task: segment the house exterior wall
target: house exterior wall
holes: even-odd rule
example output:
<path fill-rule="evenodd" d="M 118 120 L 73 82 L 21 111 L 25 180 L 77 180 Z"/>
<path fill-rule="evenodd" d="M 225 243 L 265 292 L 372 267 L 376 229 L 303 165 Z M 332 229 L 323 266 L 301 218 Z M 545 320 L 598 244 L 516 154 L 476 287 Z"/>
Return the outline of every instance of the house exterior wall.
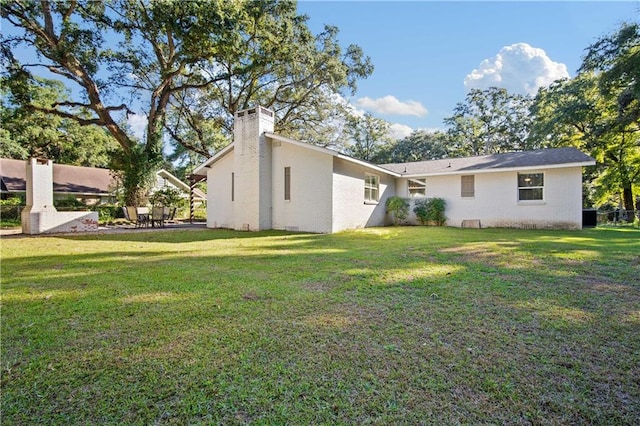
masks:
<path fill-rule="evenodd" d="M 309 145 L 273 134 L 274 113 L 260 106 L 236 113 L 234 129 L 234 143 L 196 169 L 195 173 L 203 174 L 206 169 L 208 181 L 207 226 L 233 228 L 239 230 L 277 229 L 324 233 L 391 224 L 391 218 L 385 213 L 386 201 L 392 196 L 409 197 L 409 181 L 407 177 L 395 178 L 400 174 L 407 174 L 407 163 L 403 172 L 395 169 L 401 165 L 387 165 L 394 172 L 346 157 L 334 151 Z M 549 228 L 581 229 L 582 222 L 582 165 L 587 165 L 593 160 L 583 154 L 572 163 L 563 150 L 565 156 L 556 164 L 548 154 L 544 160 L 531 162 L 509 157 L 507 163 L 500 163 L 500 172 L 481 163 L 445 169 L 451 174 L 438 176 L 432 166 L 414 168 L 427 176 L 412 174 L 412 178 L 424 178 L 426 182 L 426 197 L 442 197 L 446 202 L 447 226 L 462 226 L 466 220 L 484 227 Z M 544 173 L 543 200 L 518 201 L 518 171 L 516 167 L 531 173 Z M 371 180 L 364 181 L 367 174 L 376 175 L 379 181 L 377 202 L 365 201 L 365 193 L 371 194 Z M 463 197 L 461 178 L 465 175 L 473 175 L 473 196 Z M 290 198 L 285 200 L 285 168 L 290 169 Z M 418 223 L 412 211 L 407 223 Z M 546 164 L 537 170 L 525 164 Z M 465 180 L 465 191 L 470 189 L 470 181 Z M 420 182 L 414 181 L 411 188 L 419 188 Z M 484 167 L 474 173 L 471 167 Z M 232 173 L 233 177 L 233 202 L 232 197 Z"/>
<path fill-rule="evenodd" d="M 336 157 L 333 162 L 333 221 L 332 232 L 338 232 L 343 230 L 386 225 L 390 223 L 385 211 L 385 204 L 387 199 L 395 194 L 396 178 L 381 172 L 373 171 L 365 167 Z M 364 203 L 364 181 L 365 173 L 369 173 L 379 176 L 380 180 L 379 189 L 379 201 L 375 203 Z"/>
<path fill-rule="evenodd" d="M 156 178 L 154 186 L 150 190 L 150 195 L 152 195 L 159 191 L 165 190 L 168 188 L 177 192 L 180 198 L 187 202 L 191 202 L 191 189 L 190 185 L 182 181 L 165 170 L 161 169 L 156 174 Z M 206 194 L 202 192 L 199 188 L 193 188 L 193 198 L 194 206 L 201 206 L 206 199 Z"/>
<path fill-rule="evenodd" d="M 233 203 L 231 200 L 231 181 L 234 170 L 234 152 L 232 151 L 217 162 L 207 171 L 207 227 L 212 228 L 234 228 L 234 216 Z"/>
<path fill-rule="evenodd" d="M 332 229 L 332 177 L 333 159 L 331 155 L 295 145 L 275 140 L 271 142 L 272 148 L 272 225 L 273 229 L 322 233 L 330 233 Z M 290 200 L 285 200 L 284 181 L 284 167 L 290 167 Z"/>
<path fill-rule="evenodd" d="M 167 188 L 178 192 L 180 196 L 185 199 L 189 198 L 189 188 L 179 187 L 174 184 L 171 180 L 164 177 L 157 173 L 156 174 L 155 184 L 150 188 L 149 193 L 152 195 L 157 192 L 167 189 Z"/>
<path fill-rule="evenodd" d="M 173 189 L 182 191 L 184 189 L 180 188 L 179 188 L 175 185 L 169 180 L 163 177 L 158 174 L 156 174 L 155 184 L 153 186 L 150 191 L 151 192 L 155 192 L 159 190 L 165 189 L 167 187 Z"/>
<path fill-rule="evenodd" d="M 582 194 L 581 190 L 582 176 L 581 167 L 546 169 L 526 171 L 544 173 L 544 193 L 542 201 L 518 201 L 517 171 L 475 173 L 475 197 L 461 197 L 461 175 L 430 176 L 426 178 L 428 198 L 443 198 L 446 202 L 447 225 L 460 227 L 463 220 L 480 220 L 481 227 L 535 228 L 582 229 Z M 405 181 L 397 186 L 406 187 L 406 179 L 399 179 Z M 398 195 L 407 196 L 407 190 Z M 415 221 L 415 214 L 408 219 Z"/>

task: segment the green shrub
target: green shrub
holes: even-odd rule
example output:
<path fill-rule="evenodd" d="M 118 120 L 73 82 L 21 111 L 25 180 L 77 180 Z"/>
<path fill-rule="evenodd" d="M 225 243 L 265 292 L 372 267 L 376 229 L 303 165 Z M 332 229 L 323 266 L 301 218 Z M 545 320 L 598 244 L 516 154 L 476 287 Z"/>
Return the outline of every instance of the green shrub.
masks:
<path fill-rule="evenodd" d="M 21 225 L 21 219 L 19 218 L 6 218 L 3 216 L 1 217 L 0 218 L 0 228 L 9 228 L 20 227 Z"/>
<path fill-rule="evenodd" d="M 194 220 L 199 222 L 204 221 L 206 221 L 207 216 L 206 213 L 206 206 L 202 206 L 204 207 L 199 207 L 194 209 Z M 185 219 L 189 219 L 189 209 L 187 208 L 188 209 L 183 209 Z"/>
<path fill-rule="evenodd" d="M 413 210 L 419 220 L 423 225 L 434 224 L 441 227 L 446 221 L 445 211 L 446 205 L 446 201 L 441 198 L 424 198 L 416 201 Z"/>
<path fill-rule="evenodd" d="M 26 203 L 23 197 L 17 196 L 15 196 L 4 200 L 0 200 L 0 206 L 24 206 Z"/>
<path fill-rule="evenodd" d="M 434 198 L 430 200 L 428 209 L 429 213 L 429 217 L 431 221 L 435 222 L 439 227 L 445 224 L 447 218 L 445 217 L 446 201 L 441 198 Z"/>
<path fill-rule="evenodd" d="M 177 189 L 166 187 L 162 189 L 155 192 L 150 196 L 150 200 L 151 204 L 155 206 L 176 207 L 181 207 L 186 202 L 181 196 L 181 192 Z"/>
<path fill-rule="evenodd" d="M 0 227 L 15 227 L 20 226 L 21 222 L 21 212 L 24 207 L 25 203 L 24 197 L 17 196 L 4 200 L 0 200 Z"/>
<path fill-rule="evenodd" d="M 400 197 L 396 196 L 392 196 L 387 199 L 386 204 L 386 212 L 391 215 L 394 225 L 398 225 L 399 223 L 407 218 L 409 211 L 409 203 L 407 199 Z"/>
<path fill-rule="evenodd" d="M 56 209 L 65 210 L 77 210 L 88 209 L 87 205 L 81 201 L 72 196 L 68 196 L 67 198 L 62 199 L 54 200 L 54 205 Z"/>
<path fill-rule="evenodd" d="M 98 205 L 94 206 L 90 209 L 99 213 L 99 223 L 112 223 L 115 219 L 124 217 L 122 210 L 122 208 L 114 205 Z"/>
<path fill-rule="evenodd" d="M 425 199 L 418 199 L 414 201 L 414 206 L 413 210 L 421 224 L 426 224 L 428 220 L 427 215 L 427 207 L 428 199 L 424 198 Z"/>

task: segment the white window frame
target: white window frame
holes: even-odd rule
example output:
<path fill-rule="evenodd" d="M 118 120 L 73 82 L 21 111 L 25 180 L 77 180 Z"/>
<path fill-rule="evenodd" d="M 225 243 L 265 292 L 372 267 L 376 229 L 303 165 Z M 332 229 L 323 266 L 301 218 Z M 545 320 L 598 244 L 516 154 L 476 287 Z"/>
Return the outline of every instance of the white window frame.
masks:
<path fill-rule="evenodd" d="M 364 184 L 364 199 L 365 203 L 378 203 L 380 195 L 379 184 L 380 186 L 380 178 L 378 175 L 367 173 L 365 173 Z"/>
<path fill-rule="evenodd" d="M 544 172 L 517 172 L 517 197 L 518 203 L 537 203 L 544 202 L 545 198 L 544 184 L 545 176 Z M 542 181 L 540 185 L 526 184 L 521 185 L 521 176 L 526 176 L 529 175 L 541 175 Z M 522 191 L 540 192 L 540 198 L 536 198 L 522 199 L 521 197 Z M 523 177 L 523 182 L 527 182 L 527 179 L 533 179 L 530 177 Z"/>
<path fill-rule="evenodd" d="M 408 187 L 408 192 L 409 198 L 422 198 L 426 197 L 426 193 L 427 187 L 426 178 L 409 178 L 407 183 Z"/>

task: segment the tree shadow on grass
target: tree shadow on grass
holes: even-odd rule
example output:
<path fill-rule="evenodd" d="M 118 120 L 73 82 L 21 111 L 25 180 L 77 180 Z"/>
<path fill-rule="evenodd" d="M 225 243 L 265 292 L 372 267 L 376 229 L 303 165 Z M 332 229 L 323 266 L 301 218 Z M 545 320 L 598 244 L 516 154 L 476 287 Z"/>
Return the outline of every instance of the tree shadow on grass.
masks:
<path fill-rule="evenodd" d="M 634 278 L 620 266 L 637 253 L 637 240 L 625 234 L 567 233 L 407 229 L 395 228 L 325 236 L 308 234 L 204 231 L 173 236 L 159 235 L 152 243 L 171 243 L 169 251 L 132 235 L 132 240 L 113 235 L 96 236 L 96 252 L 3 258 L 3 337 L 3 360 L 20 362 L 2 388 L 10 422 L 25 412 L 43 423 L 52 423 L 58 414 L 86 420 L 135 418 L 151 423 L 169 409 L 165 389 L 181 389 L 171 398 L 176 420 L 187 420 L 189 415 L 217 416 L 221 423 L 237 421 L 237 413 L 279 423 L 273 406 L 294 408 L 309 420 L 349 423 L 386 416 L 388 422 L 437 416 L 444 403 L 451 423 L 473 420 L 478 423 L 509 422 L 526 414 L 531 422 L 595 423 L 608 417 L 622 422 L 639 414 L 637 377 L 638 319 L 640 288 L 629 280 L 610 288 L 622 277 Z M 100 242 L 134 242 L 141 249 L 123 250 L 117 244 L 100 246 Z M 64 237 L 69 244 L 84 241 L 82 236 Z M 109 399 L 103 407 L 96 402 L 108 393 Z"/>
<path fill-rule="evenodd" d="M 289 235 L 306 235 L 306 233 L 300 233 L 285 231 L 271 230 L 255 232 L 238 231 L 218 228 L 214 229 L 210 228 L 184 229 L 167 230 L 162 228 L 149 230 L 145 229 L 141 230 L 131 230 L 131 232 L 103 233 L 87 233 L 80 235 L 65 234 L 59 237 L 72 240 L 119 241 L 155 242 L 172 243 L 181 243 L 213 240 L 258 238 L 270 236 L 275 237 Z"/>

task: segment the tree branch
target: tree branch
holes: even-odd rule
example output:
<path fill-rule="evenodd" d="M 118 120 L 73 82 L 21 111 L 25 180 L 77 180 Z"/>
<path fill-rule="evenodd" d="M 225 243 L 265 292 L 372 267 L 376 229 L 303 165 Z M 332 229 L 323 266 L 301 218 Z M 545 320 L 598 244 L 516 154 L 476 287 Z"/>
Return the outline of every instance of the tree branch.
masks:
<path fill-rule="evenodd" d="M 71 16 L 77 5 L 77 1 L 76 0 L 72 0 L 70 3 L 69 7 L 63 16 L 63 22 L 66 21 L 68 21 Z"/>
<path fill-rule="evenodd" d="M 63 118 L 67 118 L 75 121 L 82 125 L 95 125 L 102 126 L 107 124 L 104 121 L 98 118 L 89 119 L 85 119 L 73 114 L 53 108 L 46 108 L 33 105 L 28 105 L 27 108 L 38 111 L 58 116 Z"/>
<path fill-rule="evenodd" d="M 50 37 L 57 41 L 54 35 L 54 31 L 53 20 L 51 15 L 50 2 L 47 0 L 41 0 L 41 6 L 42 6 L 45 23 L 44 29 L 46 34 Z"/>
<path fill-rule="evenodd" d="M 83 81 L 74 74 L 67 71 L 67 70 L 57 67 L 55 67 L 51 65 L 43 65 L 51 72 L 60 75 L 69 79 L 76 82 L 77 83 L 82 85 Z"/>
<path fill-rule="evenodd" d="M 173 139 L 175 140 L 186 148 L 206 157 L 208 158 L 212 155 L 206 149 L 198 147 L 190 143 L 175 132 L 165 123 L 164 127 Z"/>

